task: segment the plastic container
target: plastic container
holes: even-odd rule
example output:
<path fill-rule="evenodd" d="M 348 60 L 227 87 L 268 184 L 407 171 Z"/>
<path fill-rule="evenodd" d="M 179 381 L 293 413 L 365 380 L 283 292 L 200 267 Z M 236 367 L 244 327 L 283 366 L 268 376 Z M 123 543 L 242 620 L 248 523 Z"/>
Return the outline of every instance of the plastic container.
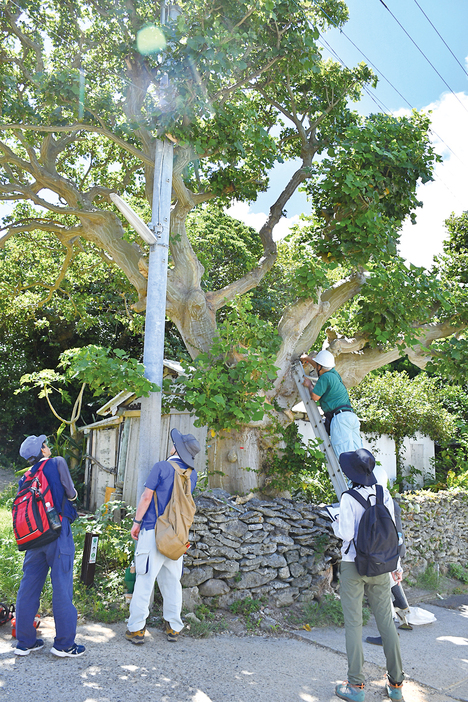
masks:
<path fill-rule="evenodd" d="M 45 503 L 47 517 L 50 525 L 52 529 L 57 529 L 61 528 L 61 523 L 60 518 L 55 508 L 48 502 Z"/>
<path fill-rule="evenodd" d="M 134 591 L 134 587 L 136 578 L 135 566 L 133 562 L 125 571 L 124 580 L 127 589 L 127 593 L 131 594 Z"/>

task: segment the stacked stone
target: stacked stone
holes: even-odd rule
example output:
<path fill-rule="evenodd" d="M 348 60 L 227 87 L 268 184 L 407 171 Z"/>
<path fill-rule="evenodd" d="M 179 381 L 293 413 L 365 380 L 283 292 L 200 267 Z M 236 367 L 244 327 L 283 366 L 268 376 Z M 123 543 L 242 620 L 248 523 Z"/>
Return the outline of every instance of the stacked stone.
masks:
<path fill-rule="evenodd" d="M 333 565 L 339 561 L 339 543 L 334 535 L 329 521 L 320 516 L 320 507 L 284 499 L 267 500 L 251 499 L 244 506 L 233 503 L 229 494 L 219 490 L 213 490 L 196 497 L 197 510 L 190 537 L 191 547 L 184 558 L 184 573 L 181 581 L 185 588 L 196 588 L 206 604 L 215 597 L 219 607 L 227 607 L 235 601 L 249 597 L 256 599 L 265 596 L 273 604 L 279 607 L 291 604 L 295 601 L 309 601 L 318 597 L 330 587 L 333 575 Z"/>
<path fill-rule="evenodd" d="M 457 563 L 465 567 L 468 562 L 468 494 L 464 491 L 441 491 L 437 493 L 426 491 L 404 495 L 401 501 L 403 527 L 407 552 L 403 565 L 405 570 L 413 575 L 423 572 L 430 563 L 439 565 L 440 573 L 446 573 L 451 563 Z"/>

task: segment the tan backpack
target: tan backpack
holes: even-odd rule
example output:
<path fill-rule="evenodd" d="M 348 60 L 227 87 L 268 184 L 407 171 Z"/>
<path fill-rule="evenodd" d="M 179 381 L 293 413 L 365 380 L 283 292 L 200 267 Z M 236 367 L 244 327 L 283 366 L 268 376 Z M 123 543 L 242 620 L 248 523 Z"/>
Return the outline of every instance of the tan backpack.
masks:
<path fill-rule="evenodd" d="M 171 496 L 163 514 L 158 515 L 155 530 L 157 548 L 163 555 L 173 560 L 177 560 L 186 552 L 190 545 L 188 539 L 189 531 L 194 519 L 196 508 L 192 495 L 190 477 L 193 469 L 189 468 L 185 469 L 180 468 L 176 463 L 169 461 L 175 472 L 173 490 Z M 156 492 L 154 495 L 156 515 L 158 512 Z"/>

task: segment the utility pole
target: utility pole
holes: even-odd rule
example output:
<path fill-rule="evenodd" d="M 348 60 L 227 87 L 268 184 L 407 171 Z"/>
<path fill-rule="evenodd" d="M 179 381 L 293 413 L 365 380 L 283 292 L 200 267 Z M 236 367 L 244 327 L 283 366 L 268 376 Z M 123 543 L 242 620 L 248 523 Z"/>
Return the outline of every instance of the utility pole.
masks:
<path fill-rule="evenodd" d="M 156 238 L 156 243 L 150 246 L 143 363 L 145 367 L 145 376 L 161 388 L 159 392 L 150 393 L 149 398 L 142 398 L 140 424 L 137 501 L 144 490 L 144 484 L 155 462 L 159 461 L 160 442 L 165 322 L 167 279 L 173 163 L 173 145 L 166 139 L 157 139 L 156 145 L 152 210 L 152 218 L 149 228 Z M 165 24 L 167 20 L 176 17 L 179 11 L 176 5 L 161 0 L 161 25 Z M 168 78 L 166 74 L 161 80 L 160 100 L 164 102 L 164 92 L 168 87 Z"/>
<path fill-rule="evenodd" d="M 143 239 L 150 245 L 148 273 L 146 315 L 145 320 L 144 355 L 145 377 L 158 386 L 161 390 L 150 394 L 148 398 L 142 398 L 141 405 L 137 495 L 138 501 L 144 489 L 144 484 L 155 462 L 159 461 L 164 348 L 167 272 L 170 225 L 173 160 L 173 144 L 166 139 L 156 139 L 152 211 L 152 218 L 148 227 L 123 199 L 115 193 L 111 193 L 110 198 Z M 176 4 L 161 0 L 161 26 L 170 19 L 174 19 L 180 14 L 180 10 Z M 168 75 L 164 74 L 160 82 L 160 106 L 162 110 L 167 104 L 164 93 L 169 87 Z"/>
<path fill-rule="evenodd" d="M 167 277 L 172 182 L 173 146 L 169 141 L 157 139 L 156 147 L 153 193 L 152 218 L 149 228 L 157 240 L 150 248 L 149 258 L 143 363 L 145 367 L 145 376 L 160 387 L 160 391 L 151 393 L 147 398 L 141 398 L 141 405 L 137 496 L 141 497 L 145 482 L 154 463 L 159 461 L 164 348 Z"/>

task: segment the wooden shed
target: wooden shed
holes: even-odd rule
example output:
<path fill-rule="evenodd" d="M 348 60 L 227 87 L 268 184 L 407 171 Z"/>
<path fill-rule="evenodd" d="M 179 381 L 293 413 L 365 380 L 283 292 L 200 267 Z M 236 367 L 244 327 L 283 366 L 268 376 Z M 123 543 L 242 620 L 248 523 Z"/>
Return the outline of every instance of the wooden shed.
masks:
<path fill-rule="evenodd" d="M 127 504 L 135 506 L 140 496 L 137 493 L 140 413 L 141 406 L 140 399 L 130 392 L 122 392 L 113 398 L 98 410 L 97 414 L 105 418 L 82 428 L 87 439 L 85 474 L 85 507 L 94 511 L 110 498 L 115 499 L 123 499 Z M 183 434 L 192 433 L 198 440 L 202 448 L 195 460 L 195 469 L 202 472 L 206 466 L 206 427 L 198 428 L 193 425 L 196 417 L 187 412 L 174 411 L 161 417 L 161 428 L 159 460 L 166 460 L 172 445 L 169 432 L 175 427 Z M 183 371 L 179 363 L 169 361 L 164 361 L 164 373 L 179 374 Z"/>

